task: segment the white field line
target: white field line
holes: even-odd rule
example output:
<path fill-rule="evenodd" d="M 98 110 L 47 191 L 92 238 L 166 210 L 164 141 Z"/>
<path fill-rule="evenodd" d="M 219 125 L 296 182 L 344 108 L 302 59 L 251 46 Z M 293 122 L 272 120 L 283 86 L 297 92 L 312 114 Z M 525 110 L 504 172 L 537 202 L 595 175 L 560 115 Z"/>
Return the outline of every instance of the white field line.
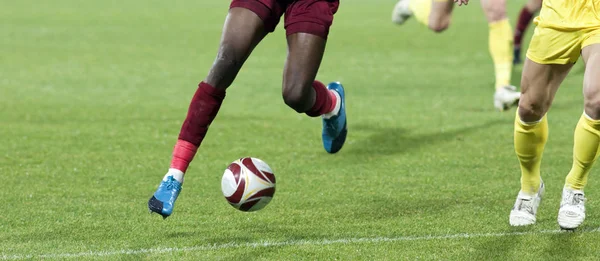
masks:
<path fill-rule="evenodd" d="M 59 259 L 85 257 L 100 257 L 122 255 L 157 254 L 166 253 L 189 252 L 205 251 L 225 249 L 246 248 L 255 248 L 305 245 L 312 246 L 322 246 L 336 244 L 351 244 L 393 242 L 416 241 L 443 240 L 478 238 L 503 237 L 530 235 L 537 235 L 567 233 L 572 233 L 567 231 L 555 230 L 541 230 L 543 231 L 519 232 L 491 233 L 477 233 L 473 234 L 465 233 L 458 234 L 438 235 L 414 236 L 390 237 L 354 238 L 311 240 L 269 241 L 265 241 L 252 243 L 248 242 L 244 243 L 236 242 L 217 244 L 211 244 L 187 247 L 163 247 L 143 249 L 129 249 L 115 250 L 93 251 L 74 253 L 36 254 L 30 255 L 0 255 L 0 260 L 44 259 L 42 258 L 55 259 Z M 600 232 L 600 228 L 591 230 L 582 230 L 575 233 L 595 233 Z"/>

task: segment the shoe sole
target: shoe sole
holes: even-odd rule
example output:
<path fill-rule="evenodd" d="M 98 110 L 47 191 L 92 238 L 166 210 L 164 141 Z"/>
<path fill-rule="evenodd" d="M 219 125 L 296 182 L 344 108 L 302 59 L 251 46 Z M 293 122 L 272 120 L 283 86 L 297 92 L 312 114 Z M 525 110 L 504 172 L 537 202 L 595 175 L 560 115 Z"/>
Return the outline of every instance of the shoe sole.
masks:
<path fill-rule="evenodd" d="M 561 218 L 559 214 L 558 221 L 559 227 L 563 230 L 574 230 L 578 228 L 584 222 L 585 218 L 578 222 L 573 222 L 566 220 L 564 219 L 566 218 Z"/>
<path fill-rule="evenodd" d="M 342 149 L 346 139 L 348 130 L 347 129 L 347 123 L 344 123 L 344 127 L 342 131 L 340 133 L 337 138 L 332 141 L 332 147 L 330 148 L 333 148 L 333 144 L 337 144 L 335 143 L 341 142 L 341 144 L 338 148 L 330 150 L 325 150 L 330 154 L 334 154 L 338 152 Z M 341 140 L 338 140 L 339 139 Z"/>

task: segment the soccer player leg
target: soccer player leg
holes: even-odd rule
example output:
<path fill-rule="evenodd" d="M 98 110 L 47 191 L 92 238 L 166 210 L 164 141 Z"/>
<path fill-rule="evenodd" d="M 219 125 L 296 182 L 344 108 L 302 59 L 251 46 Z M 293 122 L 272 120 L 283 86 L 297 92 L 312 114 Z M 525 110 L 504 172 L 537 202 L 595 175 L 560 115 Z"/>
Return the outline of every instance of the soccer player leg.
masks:
<path fill-rule="evenodd" d="M 333 20 L 333 16 L 337 9 L 338 1 L 315 0 L 296 1 L 288 6 L 285 19 L 288 47 L 288 55 L 285 65 L 283 79 L 283 96 L 285 103 L 299 113 L 305 113 L 312 117 L 322 116 L 323 124 L 322 137 L 325 150 L 330 153 L 336 153 L 341 149 L 345 141 L 347 133 L 347 127 L 345 107 L 345 95 L 343 87 L 339 82 L 332 82 L 327 87 L 322 83 L 315 80 L 324 52 L 329 29 Z"/>
<path fill-rule="evenodd" d="M 600 154 L 600 42 L 600 33 L 596 36 L 596 43 L 587 46 L 582 49 L 582 54 L 586 67 L 584 79 L 584 112 L 578 123 L 574 133 L 573 164 L 571 169 L 566 178 L 558 219 L 559 226 L 564 229 L 574 229 L 580 226 L 583 222 L 585 218 L 585 209 L 584 186 L 587 184 L 588 176 L 592 167 Z M 587 39 L 592 41 L 593 37 Z"/>
<path fill-rule="evenodd" d="M 279 20 L 272 21 L 269 15 L 271 11 L 266 6 L 257 1 L 233 1 L 224 25 L 221 41 L 217 56 L 209 73 L 205 80 L 200 83 L 189 105 L 187 116 L 184 121 L 176 144 L 173 151 L 173 155 L 170 167 L 167 173 L 163 178 L 158 188 L 148 202 L 149 211 L 160 214 L 165 218 L 171 215 L 176 200 L 181 190 L 185 173 L 197 150 L 205 136 L 211 123 L 217 114 L 225 96 L 225 91 L 232 83 L 244 62 L 256 46 L 274 26 L 268 28 L 269 24 L 275 24 Z"/>
<path fill-rule="evenodd" d="M 429 14 L 428 21 L 427 25 L 429 29 L 437 33 L 440 33 L 444 31 L 449 27 L 451 21 L 453 6 L 454 8 L 454 2 L 451 0 L 434 0 L 431 4 L 431 13 Z"/>
<path fill-rule="evenodd" d="M 512 35 L 511 28 L 506 15 L 506 0 L 481 0 L 482 7 L 488 21 L 489 27 L 489 51 L 493 60 L 495 75 L 495 92 L 493 97 L 494 107 L 501 111 L 507 110 L 518 102 L 520 95 L 516 88 L 510 84 L 511 78 L 513 57 L 512 46 Z"/>
<path fill-rule="evenodd" d="M 529 0 L 526 4 L 520 11 L 514 34 L 513 41 L 513 50 L 514 48 L 513 57 L 513 64 L 521 64 L 521 49 L 522 39 L 525 32 L 527 28 L 531 22 L 534 15 L 537 12 L 541 9 L 542 0 Z"/>
<path fill-rule="evenodd" d="M 454 5 L 452 0 L 401 0 L 396 5 L 392 14 L 392 21 L 398 24 L 401 24 L 412 15 L 422 24 L 426 25 L 430 29 L 435 32 L 441 32 L 445 30 L 449 27 L 451 19 L 452 11 Z"/>
<path fill-rule="evenodd" d="M 544 64 L 539 64 L 527 59 L 524 68 L 522 78 L 522 94 L 515 121 L 514 134 L 514 146 L 521 170 L 521 187 L 513 208 L 510 213 L 509 223 L 513 226 L 522 226 L 531 225 L 536 222 L 536 214 L 544 192 L 544 185 L 541 179 L 540 168 L 543 152 L 548 136 L 548 126 L 546 114 L 562 81 L 568 73 L 572 65 Z"/>

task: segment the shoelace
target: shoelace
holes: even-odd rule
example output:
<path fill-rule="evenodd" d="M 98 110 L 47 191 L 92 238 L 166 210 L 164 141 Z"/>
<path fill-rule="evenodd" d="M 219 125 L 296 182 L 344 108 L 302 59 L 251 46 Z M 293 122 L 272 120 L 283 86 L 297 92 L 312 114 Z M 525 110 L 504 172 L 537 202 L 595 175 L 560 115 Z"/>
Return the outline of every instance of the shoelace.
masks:
<path fill-rule="evenodd" d="M 533 213 L 533 201 L 529 199 L 523 199 L 521 198 L 517 209 L 522 210 L 524 210 L 530 213 Z"/>
<path fill-rule="evenodd" d="M 585 202 L 585 198 L 583 194 L 579 193 L 569 193 L 567 196 L 566 201 L 565 199 L 566 204 L 573 205 L 578 205 L 584 202 Z"/>
<path fill-rule="evenodd" d="M 169 176 L 165 182 L 166 186 L 167 189 L 172 190 L 170 189 L 175 189 L 179 190 L 181 187 L 180 183 L 175 179 L 171 176 Z"/>

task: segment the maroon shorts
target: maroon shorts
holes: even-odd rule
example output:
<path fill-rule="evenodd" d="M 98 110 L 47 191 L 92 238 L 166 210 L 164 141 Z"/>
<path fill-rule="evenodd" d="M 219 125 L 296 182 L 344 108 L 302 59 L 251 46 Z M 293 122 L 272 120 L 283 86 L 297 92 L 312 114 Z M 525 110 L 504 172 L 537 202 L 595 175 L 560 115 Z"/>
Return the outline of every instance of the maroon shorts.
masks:
<path fill-rule="evenodd" d="M 263 21 L 268 32 L 273 32 L 279 22 L 282 15 L 285 14 L 284 23 L 287 35 L 298 33 L 308 33 L 322 37 L 326 39 L 328 35 L 330 26 L 332 25 L 334 15 L 337 11 L 339 4 L 339 0 L 232 0 L 230 8 L 238 7 L 245 8 L 257 14 Z"/>

